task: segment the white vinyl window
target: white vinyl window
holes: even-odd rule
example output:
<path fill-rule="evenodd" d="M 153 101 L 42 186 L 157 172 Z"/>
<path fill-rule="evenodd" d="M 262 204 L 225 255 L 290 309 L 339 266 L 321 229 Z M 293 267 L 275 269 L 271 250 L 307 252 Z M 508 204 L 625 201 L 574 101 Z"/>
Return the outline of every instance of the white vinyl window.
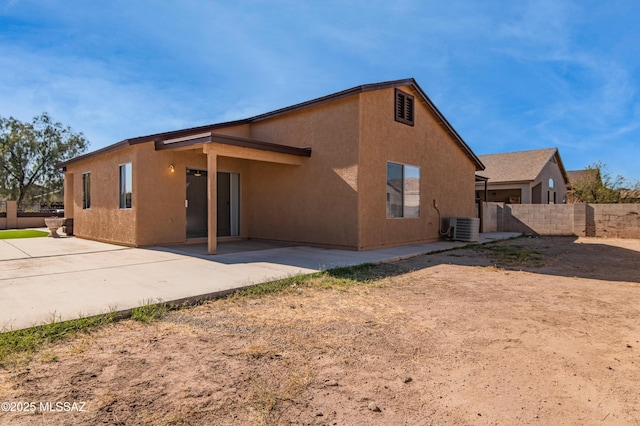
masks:
<path fill-rule="evenodd" d="M 387 180 L 386 203 L 387 218 L 418 218 L 420 215 L 420 168 L 416 166 L 405 165 L 391 162 L 387 162 Z"/>

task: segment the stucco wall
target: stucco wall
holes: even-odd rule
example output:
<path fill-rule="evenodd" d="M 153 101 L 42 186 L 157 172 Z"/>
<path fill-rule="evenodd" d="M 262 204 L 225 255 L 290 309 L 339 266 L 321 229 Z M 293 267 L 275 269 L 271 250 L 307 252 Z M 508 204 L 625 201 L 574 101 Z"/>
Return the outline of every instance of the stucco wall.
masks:
<path fill-rule="evenodd" d="M 362 94 L 360 161 L 359 187 L 360 191 L 360 248 L 364 249 L 404 243 L 434 240 L 439 238 L 439 231 L 444 224 L 439 222 L 437 212 L 433 205 L 435 199 L 443 221 L 450 216 L 474 217 L 474 182 L 475 166 L 434 117 L 416 95 L 414 127 L 394 121 L 394 89 L 386 89 Z M 388 161 L 420 167 L 420 218 L 386 218 L 386 166 Z M 410 88 L 404 88 L 408 93 Z"/>
<path fill-rule="evenodd" d="M 116 152 L 75 163 L 68 167 L 66 187 L 72 187 L 73 191 L 67 191 L 66 204 L 72 203 L 76 236 L 121 244 L 143 246 L 186 242 L 186 169 L 207 169 L 207 157 L 200 148 L 184 150 L 171 150 L 155 151 L 153 143 L 145 143 L 122 149 Z M 255 173 L 252 169 L 258 162 L 220 156 L 218 160 L 217 171 L 239 173 L 241 177 L 240 212 L 240 236 L 258 238 L 251 234 L 251 213 L 257 207 L 252 203 L 253 181 L 269 180 L 269 175 L 261 172 Z M 133 173 L 132 209 L 124 210 L 118 208 L 119 165 L 132 161 Z M 91 172 L 91 209 L 82 209 L 82 175 L 86 172 Z"/>
<path fill-rule="evenodd" d="M 550 190 L 556 192 L 556 204 L 562 204 L 566 203 L 566 185 L 558 164 L 553 161 L 553 158 L 544 166 L 537 179 L 533 182 L 532 187 L 539 183 L 542 185 L 542 204 L 547 204 L 548 202 L 547 195 Z M 554 179 L 554 187 L 552 190 L 549 186 L 549 179 Z"/>
<path fill-rule="evenodd" d="M 358 94 L 245 125 L 220 130 L 215 132 L 292 146 L 312 148 L 312 158 L 304 158 L 299 165 L 271 162 L 265 157 L 249 160 L 221 155 L 222 150 L 209 143 L 205 148 L 218 155 L 217 171 L 240 173 L 240 237 L 307 243 L 355 249 L 363 249 L 438 239 L 441 225 L 433 205 L 435 199 L 444 219 L 450 216 L 474 216 L 474 164 L 416 97 L 416 125 L 411 127 L 394 121 L 394 90 L 386 89 Z M 75 222 L 75 234 L 81 237 L 132 245 L 148 245 L 185 242 L 186 236 L 186 168 L 207 169 L 207 157 L 201 145 L 157 151 L 151 141 L 72 163 L 68 166 L 65 187 L 65 203 L 70 204 Z M 421 170 L 420 191 L 420 219 L 386 219 L 386 165 L 387 161 L 419 166 Z M 133 208 L 128 210 L 118 209 L 118 166 L 128 162 L 133 164 Z M 91 209 L 82 209 L 82 175 L 91 171 Z"/>
<path fill-rule="evenodd" d="M 188 168 L 205 170 L 207 166 L 206 156 L 199 150 L 175 150 L 155 151 L 153 143 L 146 143 L 138 146 L 138 155 L 141 160 L 134 164 L 134 171 L 139 171 L 134 181 L 138 204 L 133 207 L 137 210 L 138 217 L 145 219 L 139 221 L 137 229 L 137 240 L 139 245 L 163 244 L 184 242 L 186 238 L 186 172 Z M 174 165 L 174 172 L 170 170 L 169 165 Z"/>
<path fill-rule="evenodd" d="M 300 147 L 312 147 L 312 156 L 301 166 L 286 165 L 263 162 L 252 162 L 245 194 L 251 205 L 248 216 L 251 237 L 287 241 L 307 242 L 315 244 L 354 248 L 358 247 L 357 233 L 358 147 L 358 128 L 359 106 L 357 95 L 327 104 L 319 105 L 279 117 L 252 124 L 251 138 Z"/>
<path fill-rule="evenodd" d="M 119 209 L 119 166 L 126 163 L 136 164 L 138 146 L 122 148 L 120 150 L 68 165 L 65 177 L 67 181 L 66 187 L 73 185 L 73 202 L 74 234 L 79 237 L 94 239 L 128 245 L 136 245 L 136 214 L 139 203 L 138 177 L 140 173 L 133 166 L 133 178 L 132 209 Z M 89 209 L 83 209 L 82 202 L 83 193 L 82 180 L 83 173 L 91 173 L 91 204 Z M 69 204 L 69 199 L 65 196 L 65 209 Z"/>

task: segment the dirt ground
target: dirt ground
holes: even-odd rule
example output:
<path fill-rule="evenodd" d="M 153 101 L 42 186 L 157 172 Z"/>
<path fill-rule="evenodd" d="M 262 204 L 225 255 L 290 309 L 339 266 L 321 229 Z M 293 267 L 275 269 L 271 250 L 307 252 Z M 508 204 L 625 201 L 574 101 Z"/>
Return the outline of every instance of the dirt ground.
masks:
<path fill-rule="evenodd" d="M 298 287 L 273 295 L 222 300 L 169 313 L 164 319 L 147 325 L 129 320 L 116 323 L 91 334 L 44 349 L 28 364 L 0 370 L 0 401 L 52 402 L 54 408 L 29 412 L 0 412 L 0 424 L 226 424 L 419 425 L 640 425 L 640 241 L 564 238 L 522 238 L 485 246 L 428 255 L 380 268 L 385 277 L 348 286 Z"/>

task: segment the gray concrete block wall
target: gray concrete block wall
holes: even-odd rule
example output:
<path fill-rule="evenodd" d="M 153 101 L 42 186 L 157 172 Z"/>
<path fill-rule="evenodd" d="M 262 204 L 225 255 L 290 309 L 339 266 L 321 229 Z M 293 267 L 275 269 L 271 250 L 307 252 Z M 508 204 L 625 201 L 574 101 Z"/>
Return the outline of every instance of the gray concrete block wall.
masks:
<path fill-rule="evenodd" d="M 499 215 L 499 208 L 497 203 L 482 203 L 482 227 L 481 232 L 485 233 L 492 232 L 498 232 L 498 228 L 502 226 L 502 214 Z"/>
<path fill-rule="evenodd" d="M 483 232 L 521 232 L 542 235 L 571 235 L 591 237 L 628 238 L 640 238 L 640 204 L 569 204 L 545 205 L 490 203 L 483 203 L 483 211 L 485 215 L 483 223 Z"/>
<path fill-rule="evenodd" d="M 505 206 L 505 211 L 509 213 L 509 219 L 504 221 L 506 227 L 512 232 L 518 232 L 533 233 L 543 235 L 573 235 L 574 214 L 571 206 L 567 205 L 531 205 L 509 205 Z"/>
<path fill-rule="evenodd" d="M 640 238 L 640 204 L 621 204 L 607 205 L 603 204 L 599 205 L 590 205 L 593 210 L 593 227 L 597 236 L 616 238 Z"/>

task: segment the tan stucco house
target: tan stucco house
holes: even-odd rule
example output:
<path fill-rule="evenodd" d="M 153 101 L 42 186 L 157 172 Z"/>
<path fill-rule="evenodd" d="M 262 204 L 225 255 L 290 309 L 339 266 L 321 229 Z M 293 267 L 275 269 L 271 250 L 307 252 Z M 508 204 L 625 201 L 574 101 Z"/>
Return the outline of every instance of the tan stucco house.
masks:
<path fill-rule="evenodd" d="M 544 149 L 483 155 L 478 157 L 486 169 L 478 173 L 479 178 L 476 183 L 476 197 L 482 201 L 497 202 L 503 202 L 515 204 L 559 204 L 566 203 L 568 178 L 557 147 Z"/>
<path fill-rule="evenodd" d="M 209 253 L 215 253 L 218 240 L 239 238 L 270 240 L 360 250 L 437 240 L 442 225 L 448 216 L 469 217 L 474 215 L 474 174 L 484 166 L 413 79 L 407 79 L 361 86 L 246 119 L 128 139 L 61 164 L 65 174 L 65 216 L 74 219 L 74 233 L 79 237 L 132 246 L 144 246 L 207 241 Z"/>

